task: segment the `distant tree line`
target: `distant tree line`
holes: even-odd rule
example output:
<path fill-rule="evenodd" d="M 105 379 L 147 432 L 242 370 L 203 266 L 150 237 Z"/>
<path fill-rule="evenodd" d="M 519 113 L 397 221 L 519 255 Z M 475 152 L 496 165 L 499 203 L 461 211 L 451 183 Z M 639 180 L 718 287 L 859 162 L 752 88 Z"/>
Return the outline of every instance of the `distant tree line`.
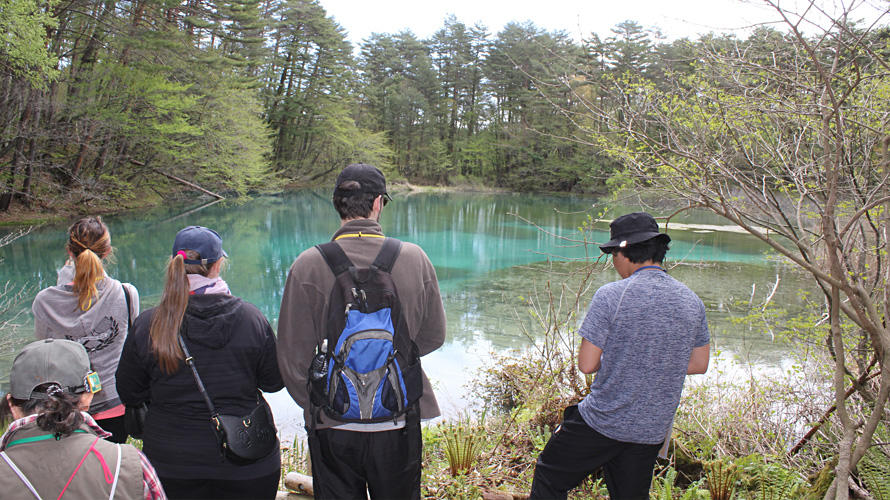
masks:
<path fill-rule="evenodd" d="M 578 129 L 595 130 L 604 124 L 585 119 L 581 102 L 558 83 L 576 74 L 605 107 L 618 96 L 596 90 L 618 81 L 663 85 L 667 74 L 694 73 L 695 47 L 709 40 L 665 42 L 659 31 L 628 21 L 618 24 L 605 39 L 593 34 L 579 45 L 564 32 L 547 32 L 530 22 L 509 24 L 494 35 L 484 25 L 468 26 L 449 16 L 431 38 L 423 41 L 407 30 L 396 34 L 376 33 L 354 49 L 344 32 L 316 0 L 180 0 L 7 0 L 0 12 L 0 22 L 5 34 L 0 50 L 0 209 L 6 211 L 13 201 L 49 207 L 60 195 L 72 199 L 127 199 L 145 191 L 170 192 L 170 175 L 211 189 L 241 191 L 284 183 L 315 184 L 350 161 L 377 163 L 395 177 L 422 184 L 450 184 L 469 181 L 523 191 L 604 189 L 621 165 L 589 141 L 571 139 Z M 775 33 L 765 28 L 750 43 L 769 43 Z"/>

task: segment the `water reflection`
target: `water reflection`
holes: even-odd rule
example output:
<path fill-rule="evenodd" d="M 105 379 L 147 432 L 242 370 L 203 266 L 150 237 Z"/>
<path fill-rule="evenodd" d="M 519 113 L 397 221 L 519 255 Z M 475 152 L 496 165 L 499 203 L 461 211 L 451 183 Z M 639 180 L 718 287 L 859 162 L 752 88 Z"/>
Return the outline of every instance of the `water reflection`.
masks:
<path fill-rule="evenodd" d="M 587 245 L 580 241 L 579 229 L 594 201 L 588 197 L 556 197 L 498 194 L 438 193 L 401 193 L 384 211 L 382 225 L 386 234 L 421 245 L 437 269 L 449 324 L 446 345 L 423 361 L 442 394 L 456 405 L 465 403 L 465 385 L 475 368 L 483 364 L 489 352 L 527 347 L 537 333 L 524 300 L 520 298 L 560 280 L 541 271 L 553 267 L 580 266 L 574 259 L 601 255 L 594 243 L 608 240 L 608 224 L 600 224 Z M 110 275 L 138 286 L 145 308 L 159 302 L 164 268 L 175 233 L 185 225 L 199 224 L 218 230 L 230 257 L 224 276 L 234 293 L 257 305 L 275 326 L 287 270 L 300 251 L 327 240 L 340 225 L 326 190 L 289 193 L 278 196 L 260 196 L 239 202 L 227 201 L 192 212 L 197 205 L 169 206 L 105 218 L 111 230 L 116 259 L 109 267 Z M 725 357 L 737 355 L 758 366 L 780 368 L 786 359 L 786 350 L 767 335 L 734 322 L 738 302 L 758 304 L 765 299 L 769 286 L 780 276 L 780 286 L 773 300 L 791 315 L 805 307 L 798 290 L 812 288 L 807 278 L 772 258 L 765 244 L 744 234 L 677 227 L 672 229 L 671 274 L 697 292 L 706 304 L 715 341 Z M 28 308 L 35 292 L 56 282 L 56 270 L 64 263 L 65 224 L 43 227 L 1 249 L 0 281 L 31 285 L 35 291 L 22 307 Z M 5 377 L 16 350 L 34 335 L 28 320 L 12 335 L 13 347 L 0 354 L 0 373 Z M 618 277 L 604 259 L 578 314 L 580 318 L 594 289 Z M 707 213 L 691 213 L 673 222 L 688 224 L 719 224 L 720 220 Z M 276 398 L 276 414 L 296 416 L 285 393 Z M 640 207 L 619 207 L 611 214 L 620 214 Z M 752 300 L 752 283 L 757 287 Z"/>

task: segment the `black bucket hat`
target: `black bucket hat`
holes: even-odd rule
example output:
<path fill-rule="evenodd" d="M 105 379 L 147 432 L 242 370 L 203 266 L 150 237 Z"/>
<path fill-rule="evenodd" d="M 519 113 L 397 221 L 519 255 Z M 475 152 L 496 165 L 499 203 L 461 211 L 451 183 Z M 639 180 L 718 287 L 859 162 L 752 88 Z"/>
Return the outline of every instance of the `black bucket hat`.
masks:
<path fill-rule="evenodd" d="M 617 248 L 621 248 L 655 238 L 662 238 L 666 243 L 671 241 L 670 237 L 666 234 L 659 232 L 658 224 L 652 216 L 645 212 L 633 212 L 635 213 L 626 214 L 617 218 L 610 224 L 611 238 L 608 242 L 599 246 L 603 252 L 608 253 Z"/>

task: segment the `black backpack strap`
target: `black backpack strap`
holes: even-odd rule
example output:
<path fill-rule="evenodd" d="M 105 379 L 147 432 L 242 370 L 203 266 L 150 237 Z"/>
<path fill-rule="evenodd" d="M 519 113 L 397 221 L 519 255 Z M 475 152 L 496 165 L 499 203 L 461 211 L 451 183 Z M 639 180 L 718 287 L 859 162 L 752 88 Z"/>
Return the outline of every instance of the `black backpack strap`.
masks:
<path fill-rule="evenodd" d="M 316 245 L 316 247 L 323 257 L 335 276 L 338 276 L 354 265 L 336 241 L 332 241 L 322 244 Z"/>
<path fill-rule="evenodd" d="M 391 272 L 393 265 L 401 250 L 402 242 L 394 238 L 386 238 L 382 247 L 372 265 L 373 266 L 382 271 Z"/>

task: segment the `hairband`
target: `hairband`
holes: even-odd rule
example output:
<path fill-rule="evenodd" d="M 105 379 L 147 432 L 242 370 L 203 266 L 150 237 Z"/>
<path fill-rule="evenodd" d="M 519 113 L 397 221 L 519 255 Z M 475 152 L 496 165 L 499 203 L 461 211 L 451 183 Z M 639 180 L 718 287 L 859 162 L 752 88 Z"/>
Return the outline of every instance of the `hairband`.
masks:
<path fill-rule="evenodd" d="M 70 235 L 70 237 L 71 240 L 76 243 L 80 246 L 85 249 L 89 249 L 89 247 L 88 247 L 75 238 L 72 233 L 72 235 Z"/>
<path fill-rule="evenodd" d="M 181 250 L 177 252 L 177 255 L 181 256 L 183 259 L 184 260 L 188 260 L 188 257 L 185 251 Z"/>
<path fill-rule="evenodd" d="M 46 388 L 46 394 L 51 398 L 57 398 L 64 393 L 60 386 L 55 384 L 53 384 Z"/>
<path fill-rule="evenodd" d="M 85 250 L 92 250 L 95 254 L 95 250 L 79 241 L 72 233 L 69 236 L 71 240 Z M 107 240 L 109 236 L 108 232 L 106 231 L 102 238 L 96 241 L 94 244 L 103 242 Z"/>

